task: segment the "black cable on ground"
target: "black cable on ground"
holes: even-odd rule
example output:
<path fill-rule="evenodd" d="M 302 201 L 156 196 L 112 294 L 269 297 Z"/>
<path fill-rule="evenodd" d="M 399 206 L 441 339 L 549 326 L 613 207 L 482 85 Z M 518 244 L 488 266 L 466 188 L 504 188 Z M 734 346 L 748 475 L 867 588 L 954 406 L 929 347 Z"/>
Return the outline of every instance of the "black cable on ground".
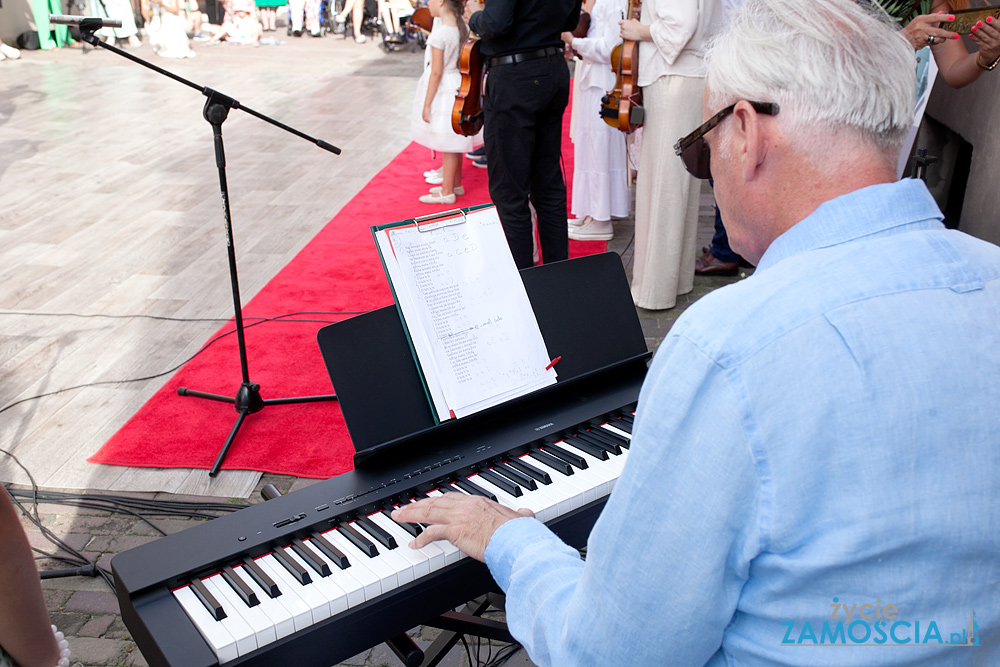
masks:
<path fill-rule="evenodd" d="M 99 566 L 55 535 L 51 530 L 44 526 L 38 512 L 38 505 L 42 503 L 70 505 L 132 516 L 146 523 L 162 535 L 167 535 L 164 531 L 150 521 L 148 517 L 165 517 L 211 519 L 250 506 L 245 504 L 160 500 L 92 493 L 75 493 L 40 490 L 30 472 L 12 452 L 0 448 L 0 453 L 10 457 L 28 477 L 31 486 L 30 490 L 5 488 L 12 501 L 26 518 L 42 533 L 44 537 L 68 556 L 48 552 L 32 547 L 34 551 L 42 558 L 73 565 L 75 571 L 57 571 L 51 576 L 101 576 L 111 589 L 115 590 L 111 574 L 107 569 Z"/>
<path fill-rule="evenodd" d="M 149 376 L 117 380 L 100 381 L 72 386 L 20 399 L 0 408 L 0 414 L 23 403 L 79 389 L 99 386 L 143 382 L 172 374 L 201 354 L 213 344 L 223 338 L 236 333 L 234 328 L 212 338 L 191 356 L 174 367 Z M 301 311 L 264 318 L 245 318 L 258 320 L 244 325 L 244 330 L 269 322 L 288 323 L 307 323 L 334 324 L 341 320 L 307 319 L 287 319 L 302 315 L 324 315 L 345 316 L 363 314 L 371 311 L 345 311 L 337 312 Z M 143 318 L 187 322 L 216 321 L 230 321 L 232 317 L 225 320 L 207 319 L 183 319 L 141 315 L 114 315 L 62 313 L 63 314 L 38 314 L 40 315 L 74 317 L 104 317 L 116 319 L 131 318 Z M 38 313 L 0 312 L 0 315 L 33 315 Z"/>

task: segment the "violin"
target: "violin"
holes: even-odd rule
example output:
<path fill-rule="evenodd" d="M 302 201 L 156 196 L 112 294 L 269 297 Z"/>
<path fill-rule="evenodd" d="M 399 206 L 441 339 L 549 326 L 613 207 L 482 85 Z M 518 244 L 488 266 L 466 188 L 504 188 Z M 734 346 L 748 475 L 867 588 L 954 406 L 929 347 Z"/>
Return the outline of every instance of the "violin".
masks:
<path fill-rule="evenodd" d="M 639 57 L 639 45 L 638 41 L 625 40 L 613 49 L 610 60 L 612 69 L 616 74 L 615 86 L 602 99 L 600 114 L 607 124 L 626 133 L 630 133 L 642 125 L 644 113 L 642 106 L 642 90 L 637 84 Z M 638 18 L 641 10 L 641 0 L 629 0 L 629 8 L 628 19 Z"/>
<path fill-rule="evenodd" d="M 428 36 L 433 28 L 433 18 L 428 7 L 424 6 L 416 8 L 408 20 L 409 25 L 416 30 L 418 30 Z"/>
<path fill-rule="evenodd" d="M 463 47 L 460 55 L 459 68 L 462 78 L 460 86 L 455 98 L 452 114 L 452 128 L 458 134 L 465 136 L 475 136 L 482 128 L 484 119 L 483 106 L 483 88 L 485 61 L 480 52 L 480 38 L 470 31 L 469 37 Z"/>

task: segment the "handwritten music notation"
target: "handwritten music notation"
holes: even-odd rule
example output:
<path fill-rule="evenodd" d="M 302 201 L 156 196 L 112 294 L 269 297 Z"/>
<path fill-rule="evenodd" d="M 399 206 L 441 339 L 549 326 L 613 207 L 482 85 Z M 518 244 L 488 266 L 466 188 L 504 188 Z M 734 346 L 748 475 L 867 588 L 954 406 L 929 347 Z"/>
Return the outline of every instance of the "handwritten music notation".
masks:
<path fill-rule="evenodd" d="M 492 207 L 467 213 L 464 223 L 420 229 L 415 225 L 392 226 L 375 234 L 437 413 L 442 420 L 452 413 L 460 417 L 555 382 L 555 371 L 546 367 L 549 361 L 542 336 L 510 252 L 496 210 Z"/>

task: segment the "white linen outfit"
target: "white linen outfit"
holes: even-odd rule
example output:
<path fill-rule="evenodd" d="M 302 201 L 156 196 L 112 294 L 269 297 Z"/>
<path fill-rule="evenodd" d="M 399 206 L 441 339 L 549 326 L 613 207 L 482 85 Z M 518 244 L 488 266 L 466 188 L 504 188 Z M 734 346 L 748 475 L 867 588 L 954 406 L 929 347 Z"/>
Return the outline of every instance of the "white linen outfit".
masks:
<path fill-rule="evenodd" d="M 707 44 L 722 22 L 718 0 L 644 0 L 640 22 L 650 27 L 652 41 L 640 42 L 638 82 L 643 89 L 644 123 L 636 190 L 635 233 L 635 259 L 631 292 L 636 306 L 654 310 L 674 307 L 677 296 L 691 291 L 693 287 L 700 182 L 688 173 L 672 148 L 677 139 L 689 133 L 701 123 L 705 70 L 703 54 Z"/>
<path fill-rule="evenodd" d="M 575 83 L 578 87 L 575 102 L 576 106 L 571 136 L 574 144 L 574 164 L 571 211 L 575 218 L 589 216 L 598 221 L 609 221 L 612 216 L 623 217 L 628 215 L 630 204 L 625 134 L 607 124 L 600 116 L 601 99 L 615 84 L 616 76 L 610 67 L 610 52 L 621 43 L 619 22 L 626 5 L 625 0 L 596 0 L 592 9 L 590 26 L 586 38 L 573 38 L 572 47 L 582 60 L 576 64 Z"/>

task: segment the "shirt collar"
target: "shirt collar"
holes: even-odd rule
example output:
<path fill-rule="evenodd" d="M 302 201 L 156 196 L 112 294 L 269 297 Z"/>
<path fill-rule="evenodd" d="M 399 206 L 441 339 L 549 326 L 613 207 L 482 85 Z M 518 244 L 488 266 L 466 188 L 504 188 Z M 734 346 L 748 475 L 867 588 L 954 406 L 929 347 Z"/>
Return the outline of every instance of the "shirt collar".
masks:
<path fill-rule="evenodd" d="M 906 178 L 896 182 L 872 185 L 824 202 L 815 211 L 782 234 L 771 243 L 758 264 L 758 270 L 766 268 L 782 260 L 805 251 L 837 245 L 866 236 L 883 233 L 895 228 L 922 223 L 921 227 L 940 228 L 943 216 L 922 180 Z"/>

